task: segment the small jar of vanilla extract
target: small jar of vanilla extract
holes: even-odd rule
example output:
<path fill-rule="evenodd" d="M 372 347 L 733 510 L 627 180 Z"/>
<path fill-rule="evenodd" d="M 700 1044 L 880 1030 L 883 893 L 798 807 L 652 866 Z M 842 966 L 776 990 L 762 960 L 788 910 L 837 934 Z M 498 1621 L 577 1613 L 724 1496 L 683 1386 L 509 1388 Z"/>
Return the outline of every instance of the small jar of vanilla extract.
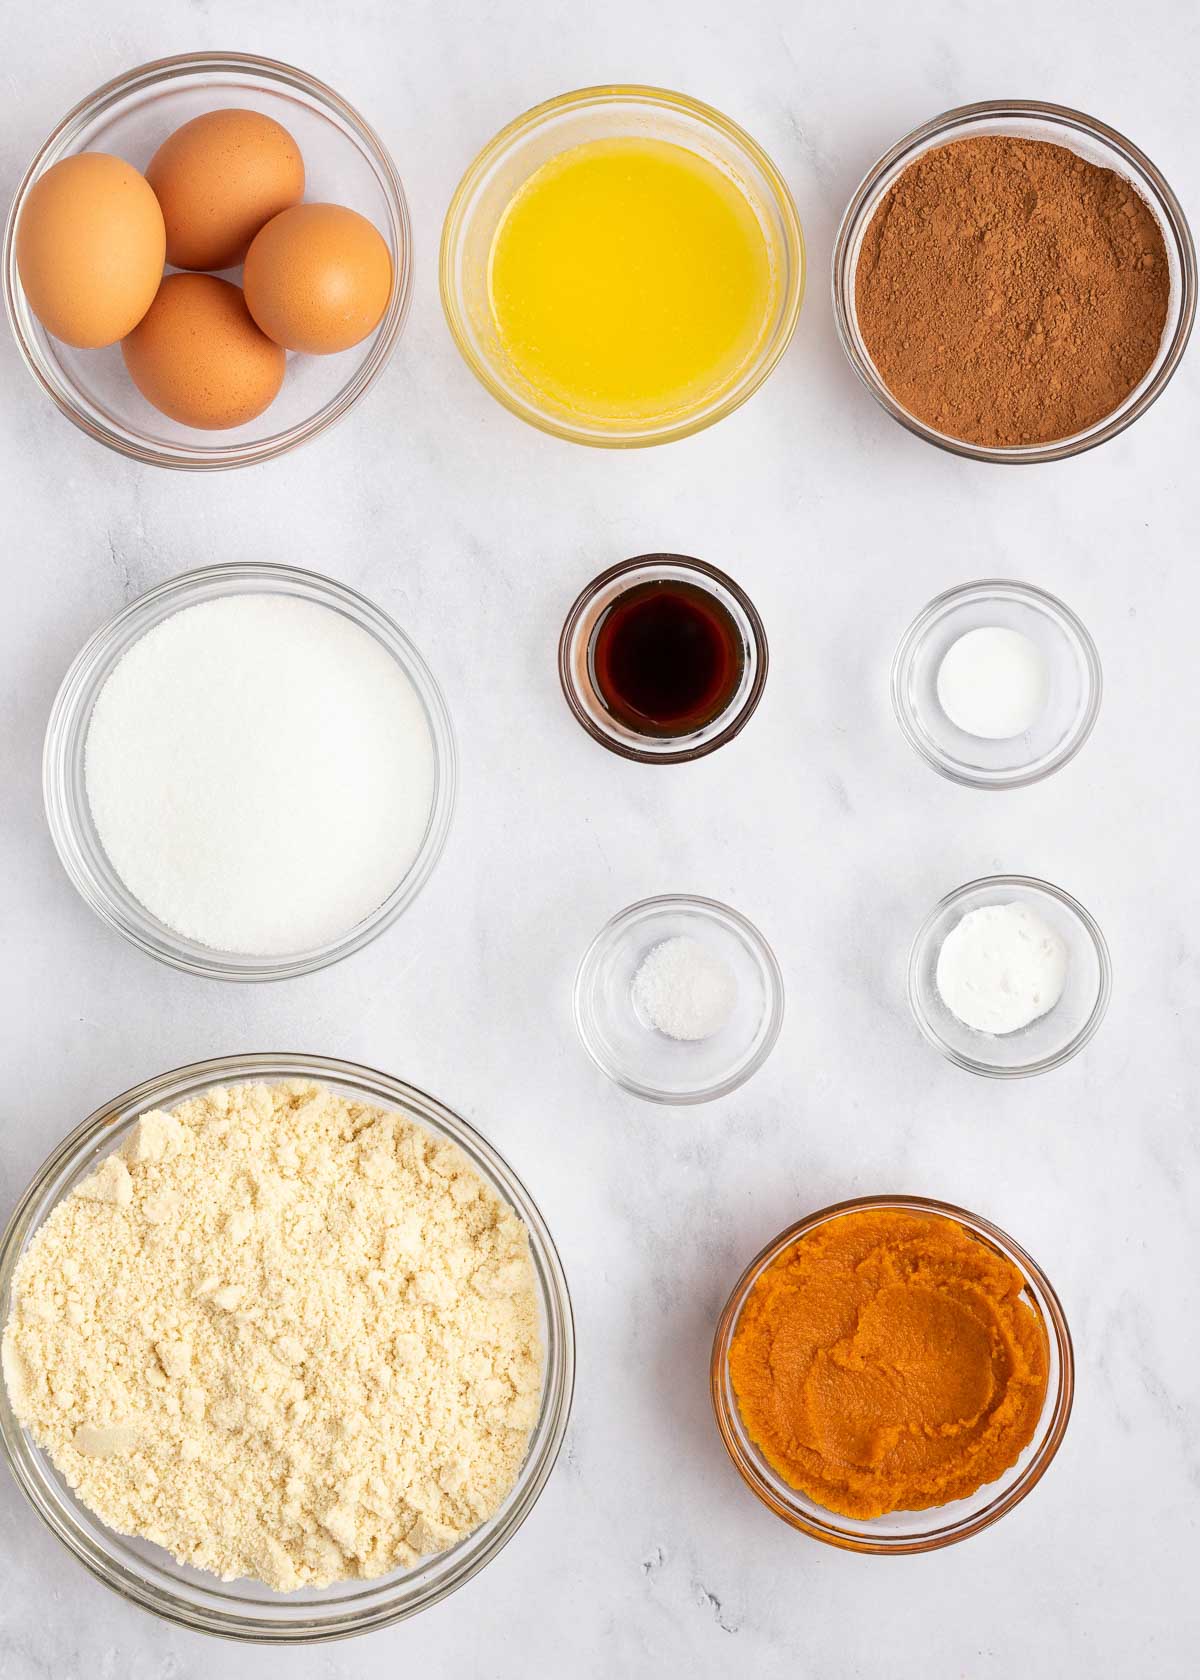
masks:
<path fill-rule="evenodd" d="M 710 754 L 740 732 L 757 706 L 767 675 L 768 649 L 764 626 L 752 602 L 731 578 L 706 562 L 682 555 L 650 553 L 621 563 L 602 573 L 583 590 L 567 616 L 559 646 L 559 671 L 564 694 L 577 719 L 594 739 L 621 756 L 652 763 L 679 763 Z"/>

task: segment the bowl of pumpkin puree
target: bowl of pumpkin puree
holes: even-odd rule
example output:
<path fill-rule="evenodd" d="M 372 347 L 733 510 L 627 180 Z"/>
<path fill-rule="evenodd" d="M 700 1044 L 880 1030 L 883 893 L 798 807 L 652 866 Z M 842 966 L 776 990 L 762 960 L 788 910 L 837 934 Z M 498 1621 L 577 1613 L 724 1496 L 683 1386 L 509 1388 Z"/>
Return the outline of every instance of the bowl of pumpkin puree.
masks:
<path fill-rule="evenodd" d="M 736 1468 L 761 1501 L 793 1527 L 836 1546 L 864 1552 L 916 1552 L 944 1546 L 976 1533 L 1013 1508 L 1040 1480 L 1059 1446 L 1070 1415 L 1073 1391 L 1073 1350 L 1062 1306 L 1044 1273 L 1028 1254 L 990 1222 L 955 1206 L 919 1197 L 883 1196 L 846 1201 L 820 1211 L 783 1231 L 746 1269 L 725 1306 L 714 1341 L 710 1383 L 719 1430 Z"/>

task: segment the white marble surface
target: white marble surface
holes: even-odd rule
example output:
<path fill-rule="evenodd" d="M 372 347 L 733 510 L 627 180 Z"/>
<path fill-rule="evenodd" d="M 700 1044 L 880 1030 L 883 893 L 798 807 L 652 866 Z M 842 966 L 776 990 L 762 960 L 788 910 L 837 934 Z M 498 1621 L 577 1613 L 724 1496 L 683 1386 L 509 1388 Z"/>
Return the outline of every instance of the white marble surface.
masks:
<path fill-rule="evenodd" d="M 93 1583 L 0 1476 L 0 1674 L 10 1680 L 199 1680 L 203 1676 L 647 1676 L 1176 1676 L 1195 1671 L 1199 1461 L 1196 1000 L 1200 988 L 1195 438 L 1200 417 L 1200 350 L 1151 413 L 1113 445 L 1058 467 L 992 470 L 946 457 L 904 434 L 860 390 L 835 341 L 826 281 L 834 226 L 862 171 L 900 134 L 950 104 L 1011 93 L 1081 105 L 1137 139 L 1197 211 L 1196 32 L 1179 3 L 1072 5 L 693 0 L 523 1 L 259 0 L 125 0 L 121 6 L 5 6 L 3 195 L 61 112 L 101 81 L 142 59 L 203 46 L 255 49 L 314 70 L 362 108 L 390 145 L 409 190 L 419 245 L 414 315 L 381 387 L 327 439 L 267 467 L 209 479 L 149 471 L 104 452 L 57 416 L 3 339 L 0 438 L 8 599 L 0 624 L 1 1205 L 5 1214 L 48 1148 L 96 1104 L 154 1070 L 237 1048 L 313 1048 L 387 1067 L 438 1094 L 482 1126 L 526 1178 L 558 1238 L 577 1308 L 580 1380 L 561 1465 L 523 1531 L 482 1577 L 420 1619 L 348 1645 L 271 1653 L 222 1645 L 163 1626 Z M 442 866 L 394 932 L 346 964 L 299 982 L 254 990 L 201 982 L 156 966 L 100 926 L 73 893 L 48 842 L 38 789 L 41 734 L 59 677 L 85 635 L 148 585 L 192 565 L 253 555 L 325 569 L 370 593 L 413 634 L 442 682 L 460 735 L 462 800 Z M 491 401 L 455 356 L 435 296 L 435 240 L 452 185 L 479 144 L 519 110 L 559 90 L 610 78 L 675 84 L 724 108 L 763 141 L 790 179 L 809 236 L 810 290 L 793 348 L 759 397 L 720 427 L 669 449 L 613 455 L 571 448 L 523 427 Z M 785 1529 L 743 1491 L 709 1417 L 705 1369 L 716 1310 L 744 1261 L 786 1221 L 831 1199 L 883 1188 L 942 1195 L 991 1216 L 1041 1259 L 1063 1296 L 1080 1356 L 1076 1414 L 1053 1470 L 1028 1502 L 982 1537 L 932 1557 L 882 1561 L 837 1554 Z M 561 617 L 579 585 L 613 559 L 657 547 L 699 553 L 737 574 L 766 616 L 774 659 L 761 711 L 733 747 L 686 769 L 631 767 L 588 742 L 561 704 L 552 656 Z M 579 952 L 604 919 L 634 897 L 679 888 L 726 898 L 762 925 L 786 971 L 790 1012 L 776 1054 L 748 1088 L 700 1111 L 655 1110 L 605 1084 L 574 1039 L 568 991 Z M 932 592 L 997 571 L 1049 586 L 1075 606 L 1099 642 L 1108 686 L 1099 726 L 1081 758 L 1046 786 L 990 797 L 942 783 L 902 743 L 885 686 L 894 640 Z M 1085 1055 L 1053 1076 L 1006 1086 L 961 1074 L 930 1052 L 907 1014 L 902 975 L 910 934 L 935 898 L 964 879 L 1001 868 L 1044 875 L 1082 897 L 1109 935 L 1117 978 L 1109 1019 Z"/>

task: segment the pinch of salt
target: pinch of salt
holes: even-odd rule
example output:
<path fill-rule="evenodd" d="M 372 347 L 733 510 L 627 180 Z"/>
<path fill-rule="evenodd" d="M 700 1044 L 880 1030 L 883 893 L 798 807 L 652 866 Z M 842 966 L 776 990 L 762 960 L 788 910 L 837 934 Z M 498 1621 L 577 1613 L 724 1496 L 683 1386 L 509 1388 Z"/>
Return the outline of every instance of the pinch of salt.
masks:
<path fill-rule="evenodd" d="M 698 939 L 686 935 L 673 937 L 654 946 L 643 959 L 632 981 L 633 1004 L 645 1023 L 675 1040 L 696 1041 L 710 1037 L 728 1023 L 736 1004 L 737 986 L 733 972 L 723 958 Z"/>

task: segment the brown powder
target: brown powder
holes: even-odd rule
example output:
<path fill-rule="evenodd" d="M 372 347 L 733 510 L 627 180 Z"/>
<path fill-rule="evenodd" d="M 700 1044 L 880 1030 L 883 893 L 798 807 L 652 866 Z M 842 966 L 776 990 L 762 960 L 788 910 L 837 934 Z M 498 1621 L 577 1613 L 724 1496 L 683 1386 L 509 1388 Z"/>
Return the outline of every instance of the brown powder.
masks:
<path fill-rule="evenodd" d="M 991 135 L 952 142 L 926 154 L 904 171 L 885 196 L 865 235 L 855 279 L 856 313 L 867 349 L 888 389 L 908 411 L 933 428 L 965 441 L 995 447 L 1046 443 L 1084 430 L 1116 409 L 1154 361 L 1165 323 L 1169 289 L 1168 263 L 1162 232 L 1150 209 L 1127 180 L 1055 144 Z"/>

